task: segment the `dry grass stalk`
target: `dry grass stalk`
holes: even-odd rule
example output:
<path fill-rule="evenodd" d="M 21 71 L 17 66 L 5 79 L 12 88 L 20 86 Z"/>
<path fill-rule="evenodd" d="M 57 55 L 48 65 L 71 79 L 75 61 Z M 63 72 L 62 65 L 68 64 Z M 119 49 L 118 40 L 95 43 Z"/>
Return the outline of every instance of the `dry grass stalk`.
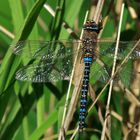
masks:
<path fill-rule="evenodd" d="M 101 140 L 104 140 L 105 139 L 106 127 L 107 123 L 109 124 L 112 122 L 107 120 L 111 120 L 107 118 L 110 118 L 110 115 L 108 115 L 109 111 L 109 109 L 111 97 L 113 85 L 113 80 L 111 80 L 110 85 L 108 96 L 108 98 L 106 108 L 105 121 L 104 122 L 103 129 L 102 133 Z M 122 4 L 122 6 L 120 20 L 118 31 L 117 41 L 115 50 L 114 59 L 113 66 L 112 70 L 111 77 L 115 74 L 116 65 L 117 57 L 118 50 L 120 37 L 121 28 L 123 15 L 124 8 L 124 4 Z"/>

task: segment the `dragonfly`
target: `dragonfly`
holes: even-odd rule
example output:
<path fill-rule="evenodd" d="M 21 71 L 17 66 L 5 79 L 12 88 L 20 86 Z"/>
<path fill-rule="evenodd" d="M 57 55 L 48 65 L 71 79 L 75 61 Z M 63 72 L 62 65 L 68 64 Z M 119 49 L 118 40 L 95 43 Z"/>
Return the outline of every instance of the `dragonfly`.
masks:
<path fill-rule="evenodd" d="M 96 76 L 99 74 L 102 82 L 106 82 L 110 79 L 110 74 L 105 65 L 105 66 L 98 69 L 94 75 L 92 75 L 92 64 L 94 70 L 94 64 L 98 58 L 102 57 L 106 57 L 113 61 L 114 54 L 115 50 L 116 41 L 108 40 L 103 40 L 97 39 L 100 32 L 102 28 L 101 24 L 97 23 L 93 21 L 87 21 L 83 27 L 84 32 L 81 40 L 69 40 L 42 41 L 28 40 L 20 41 L 16 44 L 13 44 L 12 46 L 14 54 L 23 56 L 23 58 L 30 58 L 29 63 L 21 68 L 16 72 L 16 80 L 35 82 L 53 82 L 63 80 L 67 80 L 70 78 L 73 66 L 73 64 L 76 54 L 79 53 L 80 55 L 80 61 L 84 64 L 83 77 L 81 92 L 80 104 L 79 119 L 79 130 L 82 131 L 86 126 L 85 120 L 87 113 L 87 95 L 89 88 L 89 82 L 91 78 Z M 117 57 L 118 61 L 125 58 L 125 57 L 136 43 L 138 41 L 119 41 L 119 47 Z M 139 43 L 129 57 L 132 61 L 140 58 L 140 45 Z M 131 82 L 129 78 L 129 80 L 125 77 L 125 81 Z M 80 49 L 77 48 L 80 43 Z M 105 62 L 110 64 L 110 62 Z"/>

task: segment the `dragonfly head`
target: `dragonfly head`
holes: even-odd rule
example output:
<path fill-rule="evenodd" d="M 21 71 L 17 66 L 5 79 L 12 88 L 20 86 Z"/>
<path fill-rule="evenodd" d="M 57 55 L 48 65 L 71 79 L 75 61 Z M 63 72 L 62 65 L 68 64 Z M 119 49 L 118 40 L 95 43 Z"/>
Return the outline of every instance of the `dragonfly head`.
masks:
<path fill-rule="evenodd" d="M 88 21 L 84 24 L 83 29 L 87 31 L 96 32 L 98 34 L 102 28 L 102 27 L 92 20 L 90 21 Z"/>

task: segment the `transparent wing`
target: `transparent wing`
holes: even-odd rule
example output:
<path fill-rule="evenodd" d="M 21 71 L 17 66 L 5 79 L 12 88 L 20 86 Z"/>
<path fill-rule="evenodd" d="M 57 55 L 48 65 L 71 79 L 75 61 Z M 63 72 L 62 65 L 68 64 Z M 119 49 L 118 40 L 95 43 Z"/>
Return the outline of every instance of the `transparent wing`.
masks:
<path fill-rule="evenodd" d="M 78 45 L 81 45 L 81 41 L 80 40 L 74 41 L 68 41 L 64 40 L 60 41 L 50 41 L 46 42 L 42 41 L 36 41 L 28 40 L 26 41 L 21 41 L 16 44 L 11 45 L 12 47 L 13 53 L 17 55 L 24 55 L 22 56 L 36 59 L 41 59 L 46 60 L 44 59 L 60 58 L 64 58 L 68 55 L 76 54 L 78 51 Z"/>
<path fill-rule="evenodd" d="M 93 83 L 97 83 L 95 82 L 98 81 L 105 83 L 109 81 L 108 80 L 110 79 L 110 74 L 107 70 L 107 66 L 106 68 L 104 64 L 102 67 L 102 65 L 96 62 L 94 62 L 91 67 L 90 77 L 90 81 Z"/>
<path fill-rule="evenodd" d="M 140 72 L 136 70 L 134 70 L 132 61 L 130 60 L 127 64 L 122 67 L 121 68 L 117 73 L 114 78 L 113 81 L 115 85 L 120 81 L 124 84 L 124 86 L 128 88 L 129 89 L 134 81 L 137 79 L 135 78 L 140 78 Z M 90 82 L 91 80 L 93 84 L 94 83 L 97 81 L 99 81 L 103 83 L 107 83 L 110 79 L 111 78 L 111 74 L 112 68 L 107 66 L 108 65 L 105 65 L 101 66 L 100 64 L 96 63 L 94 63 L 91 68 Z"/>
<path fill-rule="evenodd" d="M 35 60 L 32 63 L 32 64 L 26 66 L 20 69 L 16 74 L 16 79 L 24 81 L 41 82 L 52 82 L 60 80 L 64 80 L 68 79 L 71 73 L 75 56 L 78 52 L 78 48 L 77 50 L 78 45 L 80 45 L 80 41 L 78 42 L 77 40 L 75 43 L 71 41 L 68 42 L 64 41 L 63 42 L 57 41 L 48 42 L 30 41 L 22 41 L 24 42 L 19 42 L 19 43 L 12 47 L 14 51 L 14 53 L 18 55 L 22 55 L 25 57 L 29 57 Z"/>
<path fill-rule="evenodd" d="M 34 62 L 34 63 L 23 67 L 18 71 L 17 71 L 16 75 L 16 79 L 24 81 L 39 82 L 52 82 L 62 80 L 68 80 L 71 73 L 73 64 L 73 60 L 72 57 L 67 56 L 67 59 L 65 56 L 65 59 L 61 58 L 63 59 L 57 58 L 59 59 L 49 59 L 41 60 L 43 59 Z"/>
<path fill-rule="evenodd" d="M 103 40 L 99 40 L 99 42 L 97 43 L 100 48 L 100 54 L 103 55 L 107 56 L 108 57 L 114 57 L 115 50 L 116 44 L 116 42 L 115 41 Z M 134 46 L 135 44 L 136 46 L 137 41 L 119 41 L 119 47 L 118 52 L 117 59 L 124 59 L 126 56 L 131 50 Z M 140 59 L 140 45 L 139 43 L 129 57 L 129 59 Z"/>
<path fill-rule="evenodd" d="M 78 45 L 81 45 L 80 47 L 82 48 L 82 44 L 80 40 L 74 41 L 68 41 L 62 40 L 64 41 L 54 41 L 50 42 L 36 41 L 22 41 L 12 46 L 14 53 L 18 55 L 22 55 L 26 57 L 34 58 L 36 60 L 30 65 L 28 65 L 20 69 L 16 74 L 16 78 L 19 80 L 25 81 L 40 82 L 52 82 L 65 79 L 63 80 L 69 79 L 73 66 L 73 64 L 75 56 L 78 52 L 82 53 L 82 49 L 81 48 L 79 52 L 78 47 Z M 107 57 L 111 58 L 112 63 L 113 61 L 112 56 L 113 58 L 114 54 L 116 42 L 107 40 L 97 40 L 97 45 L 92 47 L 97 48 L 95 52 L 95 56 L 97 54 L 101 57 Z M 126 55 L 132 48 L 136 43 L 136 41 L 130 41 L 128 42 L 120 42 L 119 45 L 119 50 L 118 59 L 123 59 Z M 93 79 L 99 79 L 104 82 L 107 82 L 110 77 L 110 73 L 105 70 L 105 68 L 99 68 L 97 69 L 99 70 L 95 71 L 91 70 L 91 74 L 94 75 Z M 138 45 L 129 58 L 133 59 L 137 59 L 140 57 L 139 46 L 140 45 Z M 99 46 L 100 48 L 100 53 L 97 51 Z M 93 65 L 93 69 L 95 69 L 96 70 L 94 64 Z M 128 81 L 127 77 L 125 78 L 126 80 L 124 81 Z"/>
<path fill-rule="evenodd" d="M 54 61 L 48 60 L 41 61 L 36 61 L 36 62 L 32 64 L 21 68 L 16 74 L 16 79 L 24 81 L 39 82 L 53 82 L 61 80 L 69 80 L 70 78 L 73 66 L 73 59 L 72 61 L 71 57 L 67 57 L 67 59 L 55 59 Z M 102 66 L 96 62 L 95 61 L 91 67 L 90 79 L 91 83 L 95 83 L 98 81 L 99 81 L 105 84 L 106 83 L 110 80 L 111 74 L 111 68 L 107 67 L 107 65 Z M 118 73 L 115 77 L 114 79 L 114 83 L 117 83 L 120 79 L 124 85 L 129 88 L 133 81 L 135 80 L 136 76 L 139 76 L 140 78 L 140 73 L 135 71 L 134 72 L 132 68 L 128 68 L 130 67 L 130 65 L 126 66 L 126 64 Z M 75 76 L 75 77 L 79 77 L 83 71 L 81 69 Z"/>
<path fill-rule="evenodd" d="M 16 75 L 16 79 L 23 81 L 38 82 L 53 82 L 61 80 L 69 80 L 70 78 L 73 66 L 73 60 L 69 58 L 65 59 L 57 59 L 54 61 L 50 61 L 46 60 L 39 62 L 40 61 L 33 63 L 33 64 L 22 67 L 21 69 L 17 71 Z M 91 74 L 95 81 L 97 81 L 99 80 L 105 83 L 106 82 L 109 80 L 110 76 L 108 72 L 107 72 L 105 67 L 102 67 L 95 62 L 92 67 L 93 70 L 94 68 L 94 72 L 92 69 L 91 73 L 92 72 Z M 79 77 L 83 72 L 83 70 L 80 70 L 75 76 L 75 77 Z"/>
<path fill-rule="evenodd" d="M 13 49 L 13 52 L 17 55 L 21 55 L 32 58 L 39 58 L 47 59 L 50 57 L 66 57 L 64 56 L 69 55 L 72 53 L 77 53 L 78 51 L 78 47 L 79 43 L 82 47 L 82 43 L 80 40 L 70 41 L 65 40 L 57 41 L 43 42 L 45 41 L 36 41 L 28 40 L 26 41 L 21 41 L 16 44 L 11 45 Z M 96 48 L 95 51 L 96 52 L 95 55 L 97 54 L 101 56 L 114 57 L 116 43 L 115 41 L 107 40 L 97 40 L 97 44 L 96 46 L 92 46 Z M 117 58 L 120 59 L 124 59 L 125 57 L 130 51 L 137 42 L 138 41 L 120 41 L 119 44 L 118 54 Z M 132 59 L 139 59 L 140 57 L 140 44 L 138 44 L 134 51 L 132 53 L 129 58 Z M 53 53 L 54 55 L 54 52 L 57 52 L 57 55 L 52 56 Z M 68 50 L 65 53 L 64 48 Z M 82 52 L 82 49 L 80 49 L 80 52 Z M 99 49 L 99 50 L 97 49 L 98 47 Z M 73 51 L 70 50 L 72 49 Z"/>

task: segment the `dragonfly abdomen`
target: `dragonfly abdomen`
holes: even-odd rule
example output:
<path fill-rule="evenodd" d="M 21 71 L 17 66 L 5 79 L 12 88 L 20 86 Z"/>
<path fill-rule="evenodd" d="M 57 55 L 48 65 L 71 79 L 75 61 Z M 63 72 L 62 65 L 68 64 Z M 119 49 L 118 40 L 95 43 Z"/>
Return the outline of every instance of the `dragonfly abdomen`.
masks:
<path fill-rule="evenodd" d="M 80 107 L 79 122 L 79 130 L 82 131 L 85 126 L 85 120 L 87 112 L 87 107 L 86 109 L 87 101 L 87 96 L 89 84 L 90 67 L 92 63 L 93 59 L 92 57 L 84 57 L 84 61 L 85 65 L 84 72 L 83 83 L 82 88 L 81 92 L 82 90 L 81 94 Z"/>

